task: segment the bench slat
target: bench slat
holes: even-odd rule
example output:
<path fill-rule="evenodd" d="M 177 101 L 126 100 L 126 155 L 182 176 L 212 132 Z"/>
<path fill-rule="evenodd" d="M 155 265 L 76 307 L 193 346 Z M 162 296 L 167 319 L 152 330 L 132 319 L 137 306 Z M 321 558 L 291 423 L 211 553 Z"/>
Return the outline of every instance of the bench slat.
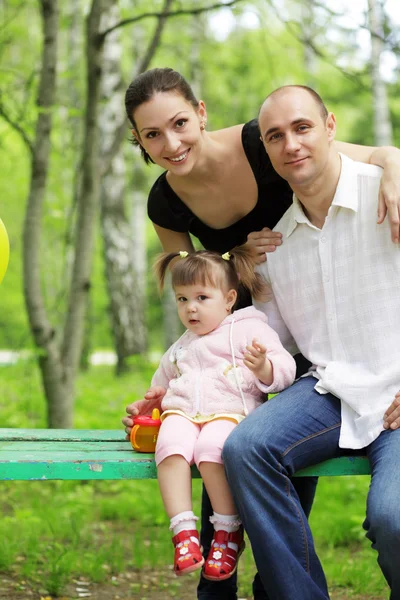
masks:
<path fill-rule="evenodd" d="M 134 453 L 130 443 L 126 441 L 107 441 L 101 440 L 97 441 L 83 441 L 79 440 L 73 441 L 25 441 L 0 441 L 0 459 L 7 455 L 12 456 L 17 453 L 22 456 L 25 454 L 34 453 L 37 455 L 44 453 L 54 453 L 67 455 L 77 453 L 83 454 L 86 453 L 123 452 L 127 454 Z"/>
<path fill-rule="evenodd" d="M 69 462 L 26 462 L 8 463 L 2 462 L 0 465 L 0 480 L 7 480 L 31 481 L 35 480 L 113 480 L 152 479 L 156 478 L 156 467 L 153 459 L 146 461 L 129 461 L 105 460 L 101 461 L 94 459 L 85 461 Z"/>
<path fill-rule="evenodd" d="M 298 471 L 295 475 L 300 477 L 317 475 L 318 476 L 366 475 L 370 475 L 370 467 L 369 462 L 366 456 L 346 456 L 343 457 L 331 459 L 308 468 Z"/>
<path fill-rule="evenodd" d="M 64 430 L 66 429 L 28 429 L 0 428 L 0 441 L 90 441 L 125 441 L 125 434 L 122 429 L 110 430 L 104 430 L 96 429 L 92 430 L 78 429 Z"/>
<path fill-rule="evenodd" d="M 119 430 L 34 430 L 0 429 L 0 480 L 87 480 L 152 479 L 157 477 L 153 454 L 144 454 L 133 452 L 129 441 L 124 440 L 124 433 Z M 365 456 L 348 456 L 330 460 L 297 472 L 296 476 L 314 475 L 319 476 L 370 474 L 369 463 Z M 192 467 L 192 477 L 200 477 L 197 469 Z"/>

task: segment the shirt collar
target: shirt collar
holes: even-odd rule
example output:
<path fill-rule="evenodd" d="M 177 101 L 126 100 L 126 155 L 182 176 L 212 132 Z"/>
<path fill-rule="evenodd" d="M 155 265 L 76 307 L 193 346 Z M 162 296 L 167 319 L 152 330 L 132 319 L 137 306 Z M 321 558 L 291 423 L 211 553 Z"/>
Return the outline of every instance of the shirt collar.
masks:
<path fill-rule="evenodd" d="M 358 178 L 355 174 L 353 165 L 354 161 L 349 158 L 345 155 L 339 153 L 341 160 L 341 172 L 335 194 L 332 202 L 332 206 L 337 206 L 349 209 L 357 213 L 359 204 L 358 199 Z M 300 223 L 305 223 L 309 225 L 310 223 L 303 210 L 302 204 L 293 193 L 293 204 L 290 210 L 290 215 L 287 226 L 286 237 L 289 237 Z"/>

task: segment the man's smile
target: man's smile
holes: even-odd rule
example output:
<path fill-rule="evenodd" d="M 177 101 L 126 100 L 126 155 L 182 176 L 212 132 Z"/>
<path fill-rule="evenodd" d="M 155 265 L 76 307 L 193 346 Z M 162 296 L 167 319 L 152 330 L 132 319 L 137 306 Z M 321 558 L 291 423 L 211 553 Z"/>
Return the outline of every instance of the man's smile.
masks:
<path fill-rule="evenodd" d="M 300 158 L 290 161 L 286 161 L 285 164 L 288 165 L 294 166 L 302 163 L 310 157 L 302 157 L 304 158 Z"/>

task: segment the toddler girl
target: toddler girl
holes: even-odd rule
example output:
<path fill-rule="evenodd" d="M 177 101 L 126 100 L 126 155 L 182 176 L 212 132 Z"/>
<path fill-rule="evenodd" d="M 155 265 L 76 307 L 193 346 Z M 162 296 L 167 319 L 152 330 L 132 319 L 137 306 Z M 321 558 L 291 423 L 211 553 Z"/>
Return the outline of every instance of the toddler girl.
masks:
<path fill-rule="evenodd" d="M 225 477 L 221 454 L 225 439 L 239 422 L 262 402 L 265 393 L 279 391 L 291 385 L 295 376 L 295 362 L 281 344 L 276 333 L 270 328 L 264 315 L 251 306 L 232 313 L 237 298 L 239 282 L 244 284 L 256 298 L 265 295 L 265 287 L 259 275 L 254 273 L 254 263 L 249 249 L 241 247 L 223 255 L 203 250 L 189 254 L 185 252 L 162 254 L 156 263 L 155 268 L 162 290 L 166 273 L 172 260 L 181 257 L 171 268 L 172 284 L 176 298 L 179 317 L 187 330 L 164 355 L 154 376 L 145 400 L 138 403 L 138 412 L 148 412 L 149 405 L 155 406 L 161 402 L 162 422 L 157 443 L 155 457 L 161 494 L 173 534 L 172 541 L 175 547 L 174 568 L 175 575 L 183 575 L 203 567 L 205 578 L 212 580 L 225 580 L 236 571 L 238 559 L 244 548 L 243 529 Z M 208 557 L 204 560 L 196 526 L 197 518 L 192 511 L 191 466 L 194 462 L 198 466 L 215 514 L 210 519 L 214 527 L 214 535 Z"/>

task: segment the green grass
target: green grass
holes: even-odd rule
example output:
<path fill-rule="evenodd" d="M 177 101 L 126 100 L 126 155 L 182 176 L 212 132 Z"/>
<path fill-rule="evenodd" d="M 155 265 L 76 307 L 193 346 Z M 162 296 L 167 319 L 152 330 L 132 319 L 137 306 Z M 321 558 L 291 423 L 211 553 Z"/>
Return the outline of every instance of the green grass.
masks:
<path fill-rule="evenodd" d="M 154 568 L 161 573 L 173 557 L 167 518 L 163 509 L 156 480 L 124 482 L 2 482 L 0 539 L 8 541 L 0 545 L 0 571 L 12 576 L 18 581 L 29 581 L 37 588 L 53 595 L 61 594 L 67 582 L 73 578 L 86 577 L 94 582 L 110 581 L 112 574 Z M 354 594 L 365 594 L 374 599 L 387 597 L 387 588 L 376 562 L 376 553 L 370 549 L 362 529 L 362 524 L 369 481 L 368 477 L 321 478 L 311 519 L 316 546 L 324 566 L 331 589 L 338 594 L 343 589 L 349 598 Z M 139 398 L 147 388 L 154 368 L 143 360 L 135 359 L 133 372 L 115 380 L 111 367 L 96 367 L 79 377 L 75 413 L 75 427 L 80 428 L 118 428 L 127 403 Z M 45 407 L 35 362 L 27 361 L 14 366 L 0 368 L 0 407 L 3 427 L 45 427 Z M 244 553 L 240 563 L 240 597 L 251 597 L 251 583 L 255 570 L 250 549 Z M 194 510 L 198 515 L 200 511 L 201 481 L 193 481 Z M 173 589 L 161 577 L 159 587 Z M 140 584 L 133 582 L 132 589 Z"/>

